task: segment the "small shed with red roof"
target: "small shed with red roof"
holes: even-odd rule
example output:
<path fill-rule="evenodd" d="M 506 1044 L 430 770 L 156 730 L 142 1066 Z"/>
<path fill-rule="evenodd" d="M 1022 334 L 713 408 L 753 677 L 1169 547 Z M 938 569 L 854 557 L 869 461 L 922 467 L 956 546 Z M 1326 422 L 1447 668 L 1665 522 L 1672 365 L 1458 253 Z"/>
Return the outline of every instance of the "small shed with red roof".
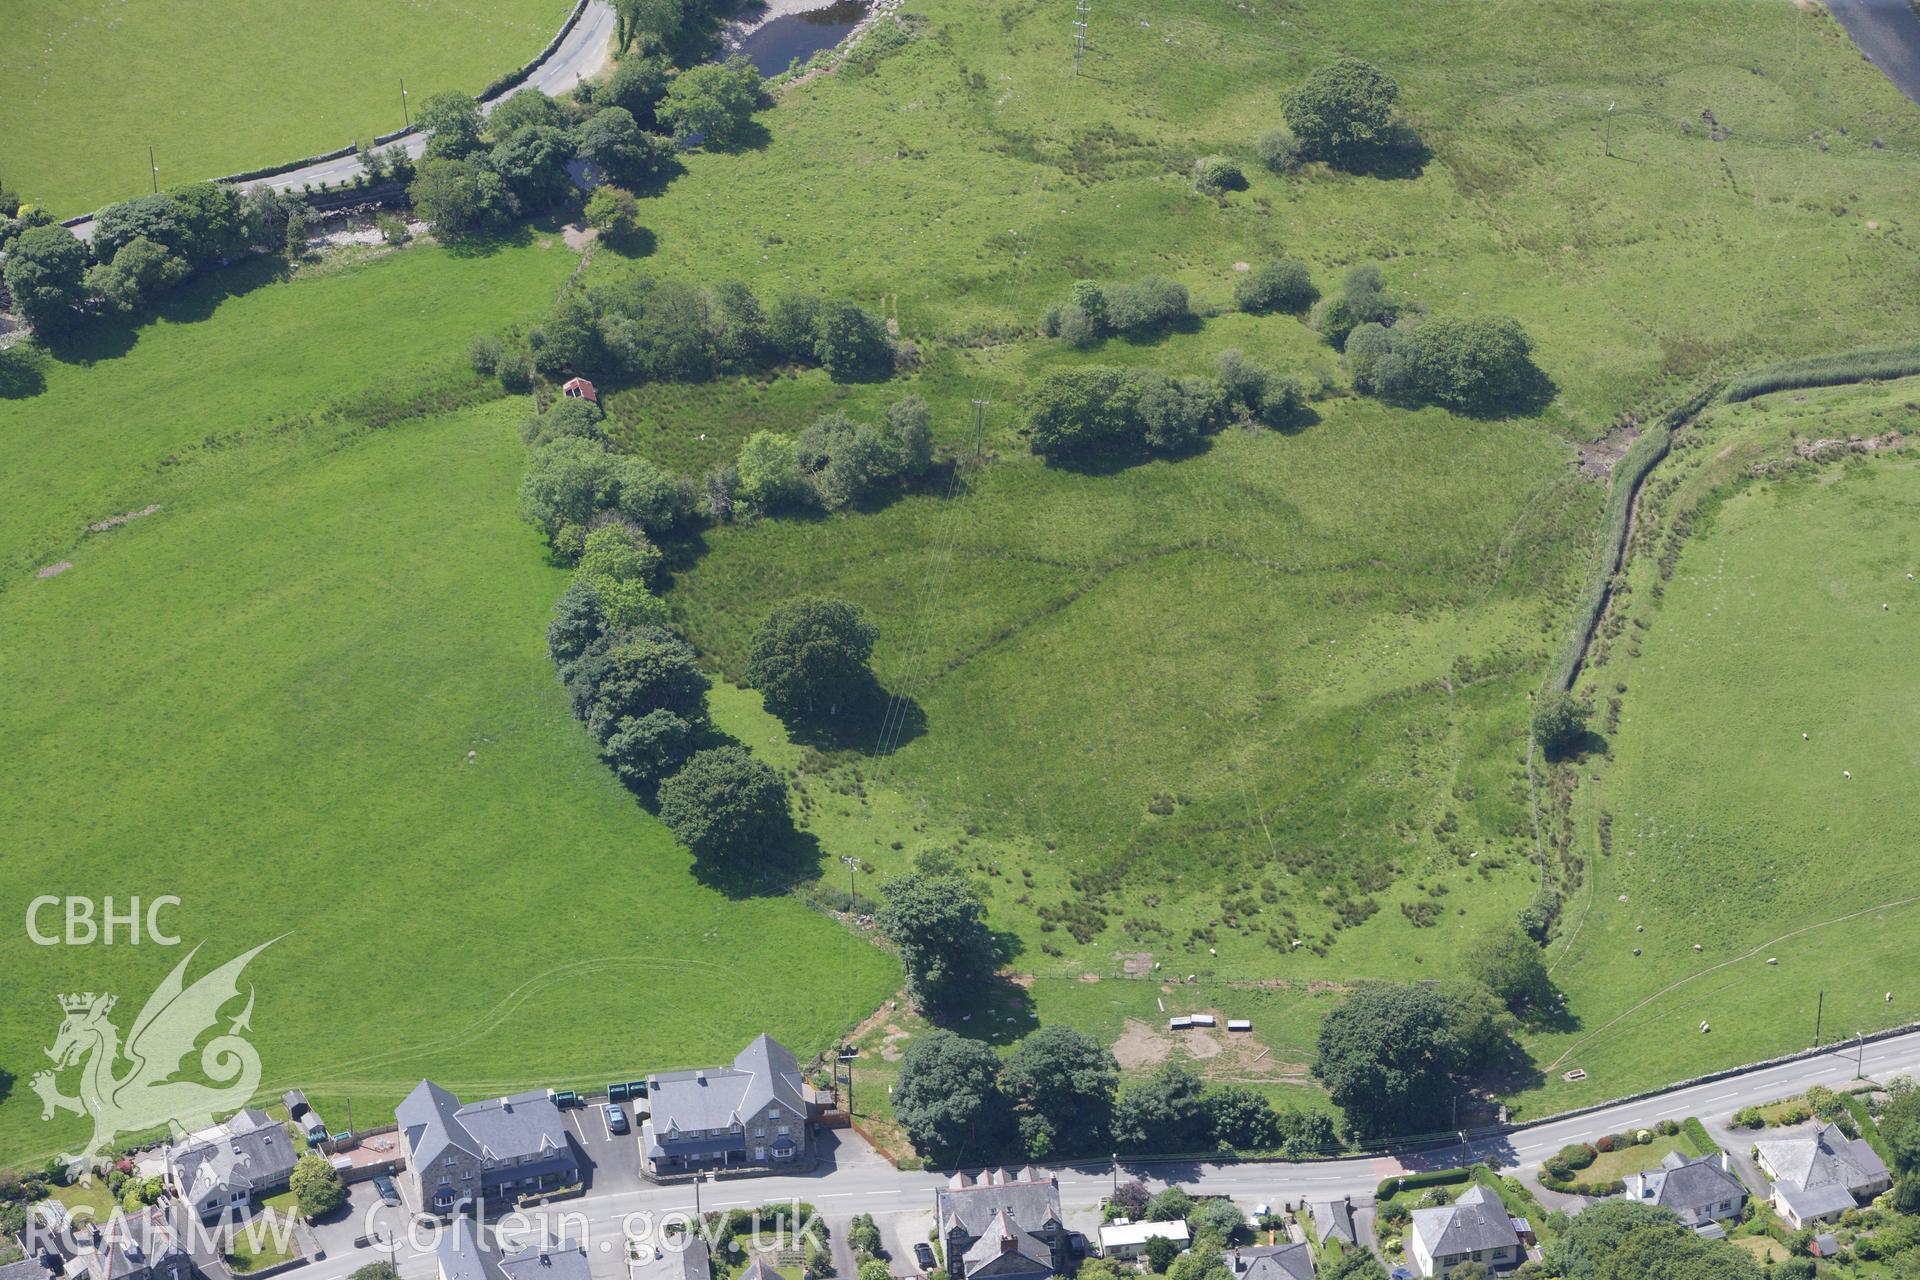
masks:
<path fill-rule="evenodd" d="M 574 377 L 562 385 L 562 392 L 564 396 L 572 398 L 582 398 L 597 404 L 597 393 L 593 383 L 583 377 Z"/>

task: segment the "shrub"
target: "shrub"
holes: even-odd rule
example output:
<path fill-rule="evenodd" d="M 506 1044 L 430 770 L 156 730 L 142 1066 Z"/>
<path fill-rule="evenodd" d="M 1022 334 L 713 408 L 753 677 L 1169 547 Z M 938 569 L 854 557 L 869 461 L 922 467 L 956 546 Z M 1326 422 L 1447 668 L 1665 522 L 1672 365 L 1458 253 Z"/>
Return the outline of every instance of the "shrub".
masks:
<path fill-rule="evenodd" d="M 1598 1153 L 1607 1153 L 1614 1150 L 1616 1143 L 1613 1135 L 1604 1135 L 1595 1140 L 1594 1147 Z"/>
<path fill-rule="evenodd" d="M 301 1213 L 309 1217 L 322 1216 L 335 1210 L 345 1201 L 346 1193 L 341 1177 L 325 1156 L 310 1153 L 299 1158 L 290 1176 L 290 1186 Z"/>
<path fill-rule="evenodd" d="M 1106 291 L 1107 324 L 1117 333 L 1142 333 L 1174 324 L 1191 316 L 1188 292 L 1183 284 L 1161 277 L 1149 277 L 1136 282 L 1115 286 Z"/>
<path fill-rule="evenodd" d="M 1239 162 L 1227 156 L 1215 154 L 1203 157 L 1196 161 L 1193 171 L 1193 183 L 1196 189 L 1204 194 L 1219 195 L 1229 191 L 1245 190 L 1248 184 Z"/>
<path fill-rule="evenodd" d="M 1570 694 L 1562 692 L 1550 692 L 1537 698 L 1532 718 L 1532 732 L 1536 743 L 1550 756 L 1559 756 L 1573 749 L 1583 740 L 1587 731 L 1587 707 Z"/>
<path fill-rule="evenodd" d="M 1558 1154 L 1570 1170 L 1580 1170 L 1589 1167 L 1596 1159 L 1596 1149 L 1594 1145 L 1583 1143 L 1573 1143 L 1563 1148 Z"/>
<path fill-rule="evenodd" d="M 475 338 L 469 346 L 468 355 L 470 365 L 478 375 L 492 375 L 496 373 L 503 354 L 503 347 L 499 339 L 490 335 L 482 335 Z"/>
<path fill-rule="evenodd" d="M 1679 1123 L 1671 1119 L 1663 1119 L 1656 1124 L 1656 1132 L 1662 1136 L 1676 1136 L 1680 1131 Z"/>
<path fill-rule="evenodd" d="M 1421 325 L 1409 356 L 1417 392 L 1428 401 L 1468 412 L 1487 412 L 1525 399 L 1537 374 L 1530 357 L 1532 342 L 1515 319 L 1504 316 L 1435 317 Z"/>
<path fill-rule="evenodd" d="M 1299 167 L 1303 159 L 1298 143 L 1286 130 L 1273 130 L 1261 136 L 1257 144 L 1257 154 L 1263 166 L 1277 174 L 1291 173 Z"/>
<path fill-rule="evenodd" d="M 534 372 L 531 359 L 526 352 L 515 349 L 504 352 L 496 361 L 496 374 L 503 388 L 511 393 L 522 394 L 532 389 Z"/>
<path fill-rule="evenodd" d="M 1257 313 L 1280 311 L 1299 312 L 1311 307 L 1319 296 L 1305 264 L 1291 259 L 1283 259 L 1253 268 L 1236 279 L 1234 287 L 1234 303 L 1242 311 Z"/>
<path fill-rule="evenodd" d="M 618 241 L 630 238 L 639 227 L 639 205 L 632 193 L 609 183 L 598 188 L 589 196 L 585 206 L 584 215 L 588 225 L 601 231 L 611 239 Z"/>

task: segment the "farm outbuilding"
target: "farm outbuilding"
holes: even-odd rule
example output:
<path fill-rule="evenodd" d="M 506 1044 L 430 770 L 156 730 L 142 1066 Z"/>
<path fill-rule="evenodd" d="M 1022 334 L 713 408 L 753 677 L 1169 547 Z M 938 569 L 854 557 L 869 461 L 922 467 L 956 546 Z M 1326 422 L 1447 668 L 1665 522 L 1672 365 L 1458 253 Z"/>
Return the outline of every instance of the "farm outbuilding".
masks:
<path fill-rule="evenodd" d="M 582 377 L 574 377 L 562 385 L 562 395 L 571 398 L 581 398 L 597 405 L 597 392 L 593 383 Z"/>

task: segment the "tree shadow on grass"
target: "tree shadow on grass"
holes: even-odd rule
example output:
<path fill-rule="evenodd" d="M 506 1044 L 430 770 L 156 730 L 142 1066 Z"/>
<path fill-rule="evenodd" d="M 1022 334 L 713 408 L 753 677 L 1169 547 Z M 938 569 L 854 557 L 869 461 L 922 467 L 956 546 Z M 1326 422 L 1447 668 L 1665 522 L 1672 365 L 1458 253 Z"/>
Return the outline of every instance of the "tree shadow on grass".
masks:
<path fill-rule="evenodd" d="M 1039 1028 L 1039 1018 L 1028 989 L 1012 975 L 998 973 L 973 988 L 970 999 L 939 1010 L 925 1011 L 928 1021 L 934 1026 L 999 1047 L 1010 1045 Z M 1003 957 L 1007 955 L 1008 935 L 996 932 L 994 936 Z"/>
<path fill-rule="evenodd" d="M 734 900 L 787 895 L 797 884 L 819 878 L 827 856 L 817 837 L 792 825 L 790 821 L 751 856 L 733 860 L 696 857 L 691 871 L 698 882 Z"/>
<path fill-rule="evenodd" d="M 37 354 L 24 346 L 0 349 L 0 399 L 25 399 L 39 394 L 45 390 L 45 378 Z"/>
<path fill-rule="evenodd" d="M 203 272 L 178 288 L 164 294 L 130 313 L 101 315 L 70 332 L 45 339 L 42 344 L 53 358 L 63 363 L 85 366 L 125 356 L 137 344 L 140 328 L 158 319 L 177 324 L 195 323 L 210 318 L 224 302 L 289 278 L 289 267 L 282 256 L 254 254 L 228 267 Z"/>
<path fill-rule="evenodd" d="M 1519 375 L 1514 389 L 1498 401 L 1462 410 L 1463 415 L 1480 420 L 1494 420 L 1515 417 L 1534 417 L 1543 412 L 1559 394 L 1559 388 L 1548 375 L 1529 359 Z"/>
<path fill-rule="evenodd" d="M 1576 763 L 1590 755 L 1605 755 L 1608 749 L 1608 742 L 1601 734 L 1589 727 L 1570 741 L 1556 744 L 1552 747 L 1543 749 L 1544 758 L 1550 763 Z"/>
<path fill-rule="evenodd" d="M 872 677 L 860 691 L 836 709 L 822 709 L 786 724 L 790 739 L 796 743 L 829 752 L 856 751 L 869 756 L 884 756 L 923 735 L 927 728 L 927 716 L 918 701 L 905 693 L 891 694 Z"/>
<path fill-rule="evenodd" d="M 1432 158 L 1431 149 L 1412 127 L 1399 120 L 1390 125 L 1389 138 L 1385 144 L 1345 158 L 1336 167 L 1352 175 L 1385 180 L 1410 180 L 1422 176 L 1427 164 Z"/>
<path fill-rule="evenodd" d="M 561 235 L 561 224 L 556 215 L 549 215 L 536 222 L 518 221 L 496 232 L 462 237 L 441 243 L 450 255 L 463 259 L 474 259 L 491 257 L 507 249 L 528 247 L 533 243 L 536 234 Z"/>
<path fill-rule="evenodd" d="M 617 237 L 603 230 L 597 241 L 623 259 L 635 260 L 651 256 L 657 249 L 657 237 L 653 231 L 644 227 L 635 227 L 631 233 Z"/>

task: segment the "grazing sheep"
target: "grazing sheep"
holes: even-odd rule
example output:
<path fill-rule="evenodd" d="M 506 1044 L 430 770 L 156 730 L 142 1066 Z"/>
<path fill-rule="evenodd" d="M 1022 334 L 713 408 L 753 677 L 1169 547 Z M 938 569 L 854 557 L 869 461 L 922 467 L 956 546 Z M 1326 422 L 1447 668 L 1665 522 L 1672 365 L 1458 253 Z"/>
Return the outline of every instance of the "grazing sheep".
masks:
<path fill-rule="evenodd" d="M 1851 780 L 1851 772 L 1847 770 L 1843 770 L 1843 778 L 1847 780 Z"/>

